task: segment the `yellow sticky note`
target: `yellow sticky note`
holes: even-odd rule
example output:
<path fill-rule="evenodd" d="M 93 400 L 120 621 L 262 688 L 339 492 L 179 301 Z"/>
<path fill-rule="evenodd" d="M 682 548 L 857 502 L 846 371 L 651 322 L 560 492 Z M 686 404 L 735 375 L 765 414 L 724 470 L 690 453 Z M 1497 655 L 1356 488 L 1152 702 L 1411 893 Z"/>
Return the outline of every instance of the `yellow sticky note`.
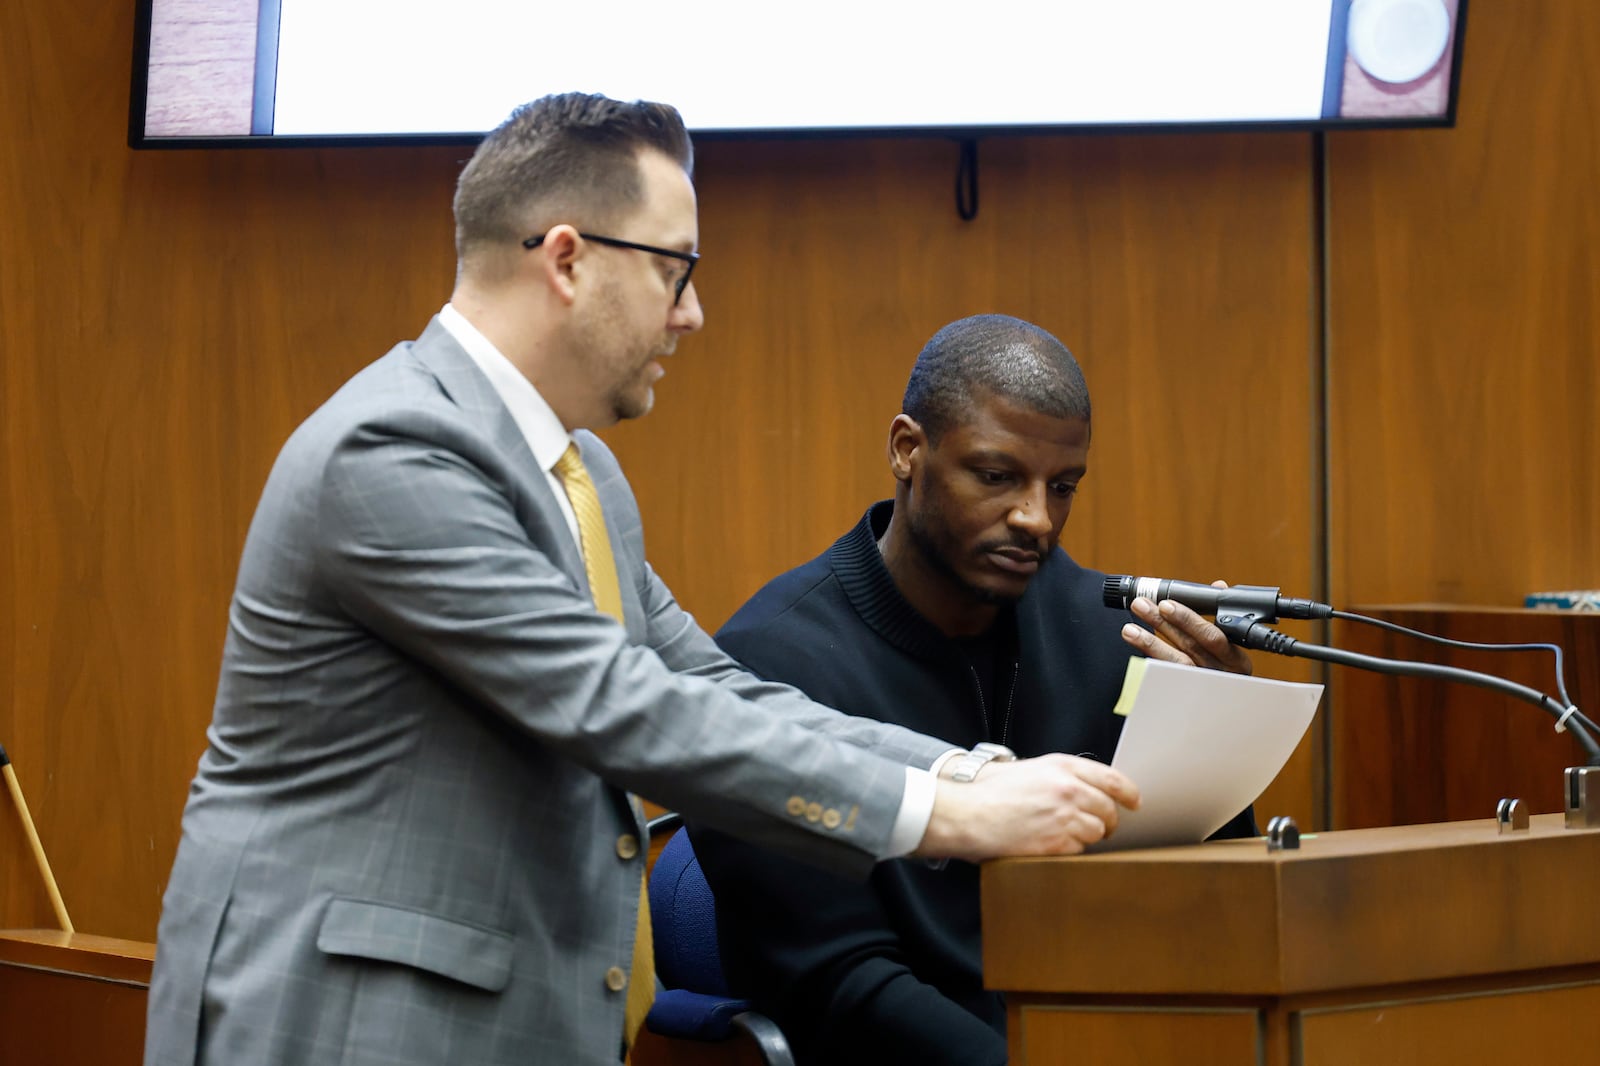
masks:
<path fill-rule="evenodd" d="M 1114 714 L 1126 717 L 1131 710 L 1145 675 L 1145 670 L 1148 660 L 1142 657 L 1134 657 L 1129 660 L 1121 693 L 1113 710 Z"/>

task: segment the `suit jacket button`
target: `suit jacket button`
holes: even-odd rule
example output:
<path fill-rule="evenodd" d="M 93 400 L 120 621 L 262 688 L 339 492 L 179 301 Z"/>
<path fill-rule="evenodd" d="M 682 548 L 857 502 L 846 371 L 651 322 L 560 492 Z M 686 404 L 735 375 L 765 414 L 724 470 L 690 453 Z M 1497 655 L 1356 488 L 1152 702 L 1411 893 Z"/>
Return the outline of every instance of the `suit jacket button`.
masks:
<path fill-rule="evenodd" d="M 836 828 L 840 825 L 842 818 L 841 814 L 837 809 L 829 808 L 822 813 L 822 823 L 824 827 L 831 830 Z"/>
<path fill-rule="evenodd" d="M 621 992 L 627 984 L 627 975 L 623 969 L 615 965 L 606 970 L 604 980 L 608 989 L 614 992 Z"/>
<path fill-rule="evenodd" d="M 807 806 L 806 802 L 802 796 L 794 795 L 789 798 L 786 809 L 789 814 L 793 816 L 800 816 L 805 813 Z"/>
<path fill-rule="evenodd" d="M 805 809 L 804 813 L 807 820 L 811 822 L 817 822 L 820 818 L 822 814 L 822 808 L 819 802 L 811 802 Z"/>
<path fill-rule="evenodd" d="M 618 838 L 616 845 L 616 853 L 622 860 L 631 860 L 639 854 L 639 843 L 637 838 L 630 834 L 624 834 Z"/>

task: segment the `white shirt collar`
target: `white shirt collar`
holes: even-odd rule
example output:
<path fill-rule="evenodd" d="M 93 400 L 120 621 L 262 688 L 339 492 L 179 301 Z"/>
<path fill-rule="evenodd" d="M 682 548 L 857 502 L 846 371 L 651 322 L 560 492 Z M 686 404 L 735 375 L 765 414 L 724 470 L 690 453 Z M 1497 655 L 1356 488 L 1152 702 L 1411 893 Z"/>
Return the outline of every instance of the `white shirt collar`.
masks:
<path fill-rule="evenodd" d="M 572 440 L 557 415 L 528 379 L 475 327 L 448 302 L 437 315 L 441 324 L 463 348 L 485 375 L 520 429 L 541 469 L 549 474 Z"/>

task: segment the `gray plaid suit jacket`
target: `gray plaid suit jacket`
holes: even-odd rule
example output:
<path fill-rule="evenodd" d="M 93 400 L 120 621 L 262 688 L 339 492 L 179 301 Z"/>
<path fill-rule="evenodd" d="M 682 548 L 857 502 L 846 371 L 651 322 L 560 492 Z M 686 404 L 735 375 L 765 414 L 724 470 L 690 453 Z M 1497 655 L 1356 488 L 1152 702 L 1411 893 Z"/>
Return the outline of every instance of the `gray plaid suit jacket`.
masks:
<path fill-rule="evenodd" d="M 862 875 L 885 846 L 909 765 L 928 766 L 948 745 L 881 723 L 845 717 L 740 671 L 693 622 L 646 563 L 637 505 L 611 453 L 588 432 L 577 436 L 606 512 L 624 598 L 625 627 L 593 610 L 580 558 L 548 485 L 509 413 L 470 358 L 435 319 L 417 342 L 402 344 L 356 376 L 292 435 L 271 473 L 246 542 L 233 600 L 213 722 L 184 813 L 181 843 L 166 892 L 149 1006 L 146 1064 L 586 1064 L 618 1061 L 625 993 L 607 987 L 608 968 L 628 969 L 645 848 L 630 791 L 833 870 Z"/>

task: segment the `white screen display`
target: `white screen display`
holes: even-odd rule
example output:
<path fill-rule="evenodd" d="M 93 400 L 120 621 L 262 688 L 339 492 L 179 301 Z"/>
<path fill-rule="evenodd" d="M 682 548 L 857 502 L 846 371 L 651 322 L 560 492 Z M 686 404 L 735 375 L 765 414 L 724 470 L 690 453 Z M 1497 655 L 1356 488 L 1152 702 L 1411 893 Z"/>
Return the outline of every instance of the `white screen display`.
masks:
<path fill-rule="evenodd" d="M 817 0 L 793 6 L 698 0 L 546 5 L 515 0 L 218 0 L 150 0 L 150 60 L 143 137 L 321 137 L 477 135 L 498 124 L 519 103 L 552 92 L 576 90 L 671 102 L 695 131 L 865 130 L 1323 122 L 1350 119 L 1445 118 L 1458 0 Z M 209 74 L 214 80 L 206 100 L 184 103 Z M 189 61 L 186 40 L 205 53 Z"/>

